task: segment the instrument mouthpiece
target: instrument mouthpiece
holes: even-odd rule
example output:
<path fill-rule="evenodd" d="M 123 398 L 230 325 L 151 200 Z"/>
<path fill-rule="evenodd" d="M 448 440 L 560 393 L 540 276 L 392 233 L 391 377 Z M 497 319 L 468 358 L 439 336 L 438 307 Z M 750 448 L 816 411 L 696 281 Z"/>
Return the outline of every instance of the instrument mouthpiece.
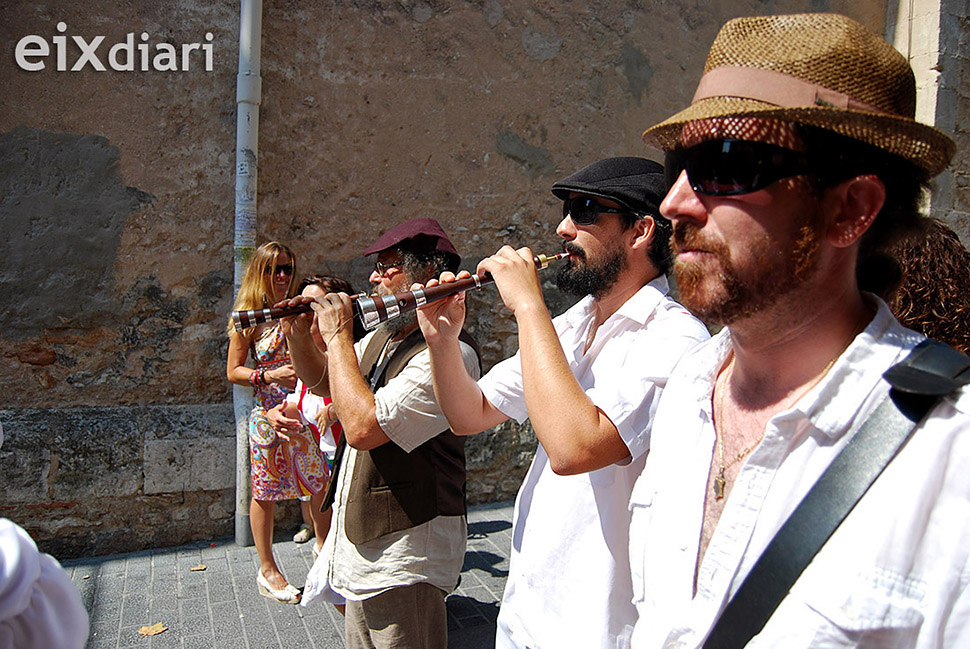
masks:
<path fill-rule="evenodd" d="M 549 256 L 542 254 L 535 256 L 534 261 L 538 269 L 545 269 L 551 263 L 569 256 L 567 252 L 562 252 Z"/>

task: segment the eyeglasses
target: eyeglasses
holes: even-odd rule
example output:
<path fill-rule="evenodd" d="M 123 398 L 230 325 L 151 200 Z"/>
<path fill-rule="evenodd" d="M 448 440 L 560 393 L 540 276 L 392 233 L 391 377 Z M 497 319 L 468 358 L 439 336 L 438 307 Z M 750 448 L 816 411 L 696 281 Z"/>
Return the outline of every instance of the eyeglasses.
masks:
<path fill-rule="evenodd" d="M 268 266 L 264 269 L 264 273 L 268 275 L 274 275 L 272 274 L 282 273 L 286 275 L 292 275 L 294 271 L 292 264 L 280 264 L 275 266 L 275 273 L 273 266 Z"/>
<path fill-rule="evenodd" d="M 375 261 L 374 270 L 379 276 L 384 277 L 388 271 L 394 268 L 400 268 L 402 262 L 383 263 L 379 261 Z"/>
<path fill-rule="evenodd" d="M 586 226 L 594 224 L 601 213 L 612 213 L 619 214 L 632 212 L 626 208 L 614 208 L 602 205 L 591 198 L 580 196 L 564 200 L 562 206 L 562 212 L 563 218 L 570 217 L 574 224 Z"/>
<path fill-rule="evenodd" d="M 669 190 L 676 181 L 682 170 L 686 170 L 689 183 L 694 191 L 711 196 L 727 196 L 745 194 L 760 190 L 781 179 L 811 173 L 816 165 L 807 154 L 766 143 L 732 139 L 718 139 L 701 143 L 692 147 L 674 149 L 666 152 L 664 165 L 666 183 Z"/>

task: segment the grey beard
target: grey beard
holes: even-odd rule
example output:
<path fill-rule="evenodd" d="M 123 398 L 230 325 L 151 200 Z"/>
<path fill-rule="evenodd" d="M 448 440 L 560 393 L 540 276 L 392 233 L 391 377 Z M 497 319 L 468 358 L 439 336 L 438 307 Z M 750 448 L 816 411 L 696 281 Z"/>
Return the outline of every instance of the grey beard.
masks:
<path fill-rule="evenodd" d="M 377 330 L 393 336 L 398 334 L 412 326 L 417 324 L 417 315 L 415 311 L 409 311 L 395 318 L 390 319 L 378 325 Z"/>

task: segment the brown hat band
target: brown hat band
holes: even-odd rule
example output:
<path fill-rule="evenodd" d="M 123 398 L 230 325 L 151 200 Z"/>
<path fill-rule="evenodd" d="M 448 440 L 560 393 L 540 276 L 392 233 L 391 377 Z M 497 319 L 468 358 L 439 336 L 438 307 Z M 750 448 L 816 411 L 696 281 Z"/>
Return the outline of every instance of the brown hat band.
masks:
<path fill-rule="evenodd" d="M 821 106 L 891 115 L 892 113 L 869 104 L 857 100 L 844 94 L 784 73 L 765 69 L 735 66 L 722 66 L 710 70 L 702 76 L 691 103 L 714 97 L 735 97 L 762 101 L 782 107 L 791 108 Z"/>

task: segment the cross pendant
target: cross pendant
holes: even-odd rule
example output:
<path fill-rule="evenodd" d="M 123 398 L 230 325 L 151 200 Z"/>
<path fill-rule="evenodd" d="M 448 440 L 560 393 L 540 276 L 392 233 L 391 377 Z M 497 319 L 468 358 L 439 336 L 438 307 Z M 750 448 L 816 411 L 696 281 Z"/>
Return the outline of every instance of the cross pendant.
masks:
<path fill-rule="evenodd" d="M 724 497 L 724 493 L 726 482 L 726 480 L 724 476 L 725 472 L 722 466 L 718 474 L 714 479 L 713 492 L 714 490 L 715 500 L 722 500 Z"/>

